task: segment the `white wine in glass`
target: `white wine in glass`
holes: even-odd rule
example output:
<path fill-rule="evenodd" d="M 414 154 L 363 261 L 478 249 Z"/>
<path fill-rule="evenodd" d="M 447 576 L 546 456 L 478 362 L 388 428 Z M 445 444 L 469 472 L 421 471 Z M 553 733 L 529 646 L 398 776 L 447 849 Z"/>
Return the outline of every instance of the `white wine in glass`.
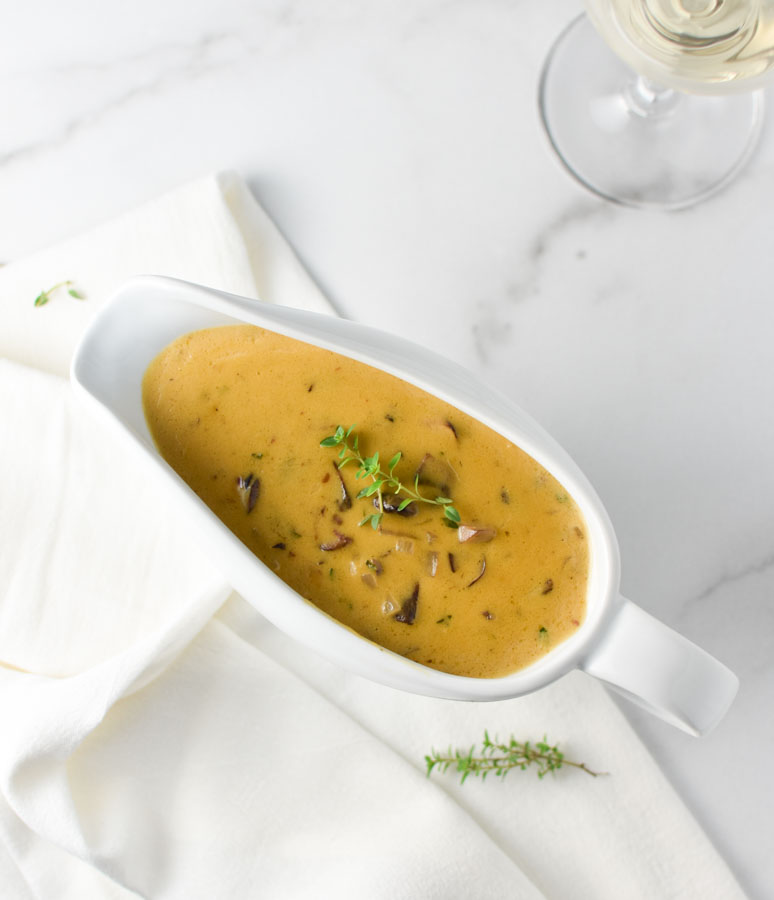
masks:
<path fill-rule="evenodd" d="M 541 113 L 550 140 L 566 167 L 587 187 L 606 198 L 629 205 L 679 209 L 699 201 L 726 185 L 746 163 L 760 132 L 763 96 L 758 89 L 774 64 L 774 0 L 587 0 L 588 15 L 575 20 L 557 40 L 544 67 L 540 88 Z"/>

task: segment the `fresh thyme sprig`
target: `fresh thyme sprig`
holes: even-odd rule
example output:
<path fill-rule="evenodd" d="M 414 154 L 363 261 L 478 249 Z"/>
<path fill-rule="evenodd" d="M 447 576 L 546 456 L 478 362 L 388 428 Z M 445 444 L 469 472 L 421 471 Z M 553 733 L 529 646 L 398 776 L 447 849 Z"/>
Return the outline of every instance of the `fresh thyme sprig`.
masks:
<path fill-rule="evenodd" d="M 363 518 L 360 522 L 361 526 L 370 521 L 373 528 L 377 530 L 384 513 L 383 494 L 402 495 L 404 498 L 397 507 L 397 512 L 402 512 L 411 502 L 421 502 L 442 507 L 447 523 L 456 527 L 461 521 L 459 513 L 450 498 L 439 496 L 432 498 L 426 497 L 419 493 L 419 474 L 415 476 L 413 489 L 402 483 L 395 474 L 395 470 L 402 457 L 402 451 L 397 452 L 387 464 L 387 472 L 381 468 L 378 450 L 369 457 L 363 457 L 359 450 L 359 439 L 352 424 L 347 430 L 339 424 L 334 434 L 320 441 L 320 447 L 339 447 L 339 470 L 352 461 L 358 464 L 357 479 L 371 478 L 372 482 L 358 493 L 357 499 L 376 496 L 378 500 L 378 511 Z"/>
<path fill-rule="evenodd" d="M 46 290 L 41 291 L 35 299 L 33 305 L 40 306 L 47 304 L 51 298 L 51 295 L 62 288 L 67 288 L 67 293 L 75 299 L 84 299 L 82 295 L 73 287 L 73 281 L 66 280 L 55 284 Z"/>
<path fill-rule="evenodd" d="M 506 744 L 491 739 L 485 730 L 481 750 L 477 752 L 475 745 L 466 752 L 450 748 L 445 754 L 432 750 L 431 755 L 425 756 L 428 778 L 435 768 L 444 773 L 451 767 L 460 774 L 462 784 L 470 776 L 480 776 L 484 781 L 489 773 L 493 773 L 497 777 L 503 778 L 513 769 L 526 770 L 528 766 L 535 766 L 539 779 L 566 766 L 579 769 L 594 777 L 603 774 L 591 770 L 583 763 L 568 760 L 556 745 L 552 746 L 547 743 L 546 738 L 533 744 L 529 741 L 521 742 L 512 737 Z"/>

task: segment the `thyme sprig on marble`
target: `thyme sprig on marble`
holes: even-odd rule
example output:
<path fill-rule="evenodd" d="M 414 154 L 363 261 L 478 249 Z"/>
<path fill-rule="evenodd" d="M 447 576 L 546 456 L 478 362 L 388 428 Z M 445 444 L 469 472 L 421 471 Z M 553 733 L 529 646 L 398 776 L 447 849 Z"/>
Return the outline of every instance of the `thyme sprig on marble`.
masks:
<path fill-rule="evenodd" d="M 394 472 L 402 458 L 402 452 L 398 451 L 386 465 L 386 471 L 382 467 L 378 451 L 367 457 L 362 456 L 359 449 L 359 436 L 354 432 L 355 424 L 346 429 L 339 424 L 334 434 L 323 439 L 320 443 L 321 447 L 339 448 L 339 470 L 350 463 L 357 463 L 358 469 L 355 476 L 358 480 L 371 478 L 371 482 L 357 494 L 357 499 L 375 497 L 378 504 L 378 511 L 363 518 L 358 525 L 365 525 L 369 521 L 374 529 L 378 528 L 385 511 L 384 498 L 385 493 L 403 498 L 397 507 L 397 512 L 402 512 L 414 501 L 442 507 L 446 522 L 455 527 L 461 523 L 460 514 L 453 505 L 452 499 L 444 496 L 426 497 L 419 492 L 419 473 L 415 475 L 413 488 L 403 483 Z"/>
<path fill-rule="evenodd" d="M 567 759 L 557 745 L 550 745 L 546 739 L 533 743 L 527 741 L 521 742 L 512 737 L 505 744 L 491 738 L 486 730 L 480 750 L 474 745 L 467 751 L 449 749 L 445 754 L 431 749 L 431 754 L 425 757 L 428 778 L 435 769 L 445 773 L 450 767 L 460 774 L 462 784 L 471 775 L 485 779 L 489 773 L 503 779 L 512 769 L 525 770 L 529 767 L 534 767 L 539 779 L 566 766 L 581 770 L 594 777 L 604 773 L 595 772 L 582 763 Z"/>
<path fill-rule="evenodd" d="M 33 302 L 33 306 L 43 306 L 49 302 L 53 294 L 61 289 L 67 289 L 67 293 L 72 297 L 76 299 L 84 299 L 83 295 L 78 292 L 73 286 L 74 282 L 70 280 L 66 280 L 57 283 L 39 293 Z"/>

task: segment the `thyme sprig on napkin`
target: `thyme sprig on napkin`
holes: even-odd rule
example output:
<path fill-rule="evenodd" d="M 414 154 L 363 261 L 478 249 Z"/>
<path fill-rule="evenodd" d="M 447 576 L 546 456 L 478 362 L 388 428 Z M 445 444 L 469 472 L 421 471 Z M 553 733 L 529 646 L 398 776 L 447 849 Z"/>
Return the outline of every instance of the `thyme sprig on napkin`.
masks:
<path fill-rule="evenodd" d="M 83 295 L 76 290 L 73 286 L 74 282 L 70 280 L 66 280 L 57 283 L 47 289 L 40 292 L 35 299 L 33 303 L 34 306 L 42 306 L 48 303 L 51 299 L 51 295 L 61 289 L 67 289 L 67 293 L 72 297 L 76 299 L 84 299 Z"/>
<path fill-rule="evenodd" d="M 334 434 L 323 439 L 320 443 L 320 447 L 339 447 L 339 470 L 351 462 L 358 463 L 357 480 L 370 478 L 371 482 L 357 494 L 357 499 L 377 496 L 378 504 L 378 511 L 363 518 L 358 525 L 363 525 L 370 521 L 373 528 L 377 529 L 385 512 L 384 495 L 389 494 L 403 498 L 397 508 L 397 512 L 401 512 L 413 502 L 421 502 L 442 507 L 446 522 L 455 527 L 461 523 L 460 514 L 452 504 L 452 499 L 444 496 L 426 497 L 419 493 L 419 474 L 415 476 L 413 489 L 402 482 L 394 472 L 403 454 L 399 450 L 387 464 L 387 472 L 380 465 L 379 451 L 368 457 L 362 457 L 359 448 L 359 436 L 354 432 L 355 424 L 346 429 L 339 424 Z"/>
<path fill-rule="evenodd" d="M 471 775 L 485 779 L 489 773 L 503 779 L 512 769 L 525 770 L 530 766 L 535 767 L 539 779 L 566 766 L 581 770 L 594 777 L 604 773 L 595 772 L 582 763 L 567 759 L 557 746 L 548 744 L 546 738 L 533 744 L 528 741 L 521 742 L 512 737 L 505 744 L 491 738 L 486 730 L 480 750 L 474 745 L 467 751 L 449 749 L 445 754 L 431 749 L 431 754 L 425 757 L 428 778 L 435 768 L 444 773 L 451 767 L 460 774 L 462 784 Z"/>

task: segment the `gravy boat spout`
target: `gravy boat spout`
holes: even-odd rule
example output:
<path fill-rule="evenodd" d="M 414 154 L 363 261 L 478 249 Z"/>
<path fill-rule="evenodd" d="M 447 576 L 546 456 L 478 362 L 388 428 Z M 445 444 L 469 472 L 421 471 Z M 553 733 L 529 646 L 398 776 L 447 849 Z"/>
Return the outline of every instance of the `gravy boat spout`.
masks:
<path fill-rule="evenodd" d="M 204 548 L 238 592 L 275 626 L 330 660 L 365 677 L 399 689 L 440 698 L 479 701 L 513 698 L 542 688 L 577 667 L 584 670 L 668 722 L 694 735 L 706 733 L 724 716 L 739 686 L 735 675 L 714 658 L 619 595 L 620 561 L 614 532 L 599 498 L 568 454 L 520 408 L 465 369 L 411 342 L 349 321 L 238 297 L 173 279 L 145 276 L 128 281 L 97 314 L 76 350 L 71 373 L 73 388 L 80 399 L 134 447 L 179 509 L 181 523 L 190 522 Z M 321 611 L 290 588 L 239 540 L 161 457 L 151 437 L 142 404 L 142 380 L 151 361 L 174 340 L 190 332 L 215 326 L 246 323 L 337 353 L 400 378 L 473 417 L 522 449 L 563 485 L 585 518 L 590 556 L 585 618 L 574 633 L 533 664 L 499 678 L 478 678 L 449 674 L 420 664 L 369 641 Z"/>

